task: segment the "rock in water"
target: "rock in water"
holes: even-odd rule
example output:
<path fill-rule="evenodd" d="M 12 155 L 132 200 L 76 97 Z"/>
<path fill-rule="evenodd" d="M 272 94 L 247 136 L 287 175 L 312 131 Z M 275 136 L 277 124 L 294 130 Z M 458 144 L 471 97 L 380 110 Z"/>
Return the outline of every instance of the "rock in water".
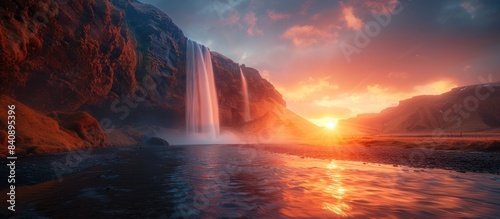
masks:
<path fill-rule="evenodd" d="M 161 138 L 156 137 L 152 137 L 150 138 L 145 142 L 149 145 L 152 145 L 167 146 L 170 144 L 165 140 Z"/>

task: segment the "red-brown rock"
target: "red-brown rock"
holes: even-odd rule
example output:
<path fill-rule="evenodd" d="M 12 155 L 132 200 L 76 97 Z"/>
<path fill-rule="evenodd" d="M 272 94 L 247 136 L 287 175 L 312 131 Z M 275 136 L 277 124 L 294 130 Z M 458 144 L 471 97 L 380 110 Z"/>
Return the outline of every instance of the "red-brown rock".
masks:
<path fill-rule="evenodd" d="M 0 20 L 0 92 L 23 102 L 43 112 L 49 112 L 55 110 L 72 111 L 77 109 L 84 104 L 93 104 L 101 102 L 108 94 L 112 90 L 119 93 L 128 93 L 136 86 L 135 75 L 136 59 L 134 39 L 126 27 L 122 11 L 113 6 L 109 1 L 87 1 L 83 0 L 65 1 L 10 0 L 0 2 L 0 9 L 2 13 Z"/>
<path fill-rule="evenodd" d="M 60 125 L 61 126 L 66 129 L 72 131 L 78 135 L 79 137 L 90 145 L 99 146 L 104 146 L 105 136 L 97 120 L 90 115 L 86 112 L 74 112 L 70 113 L 60 112 L 54 112 L 48 115 L 57 120 Z"/>
<path fill-rule="evenodd" d="M 15 138 L 16 154 L 47 153 L 60 152 L 82 148 L 91 147 L 98 147 L 103 145 L 104 138 L 104 134 L 101 130 L 96 120 L 86 113 L 77 113 L 59 114 L 59 119 L 57 120 L 31 108 L 5 95 L 0 95 L 0 106 L 15 105 Z M 7 130 L 7 116 L 2 116 L 0 119 L 0 130 Z M 7 147 L 4 132 L 0 132 L 0 136 L 1 148 L 5 150 Z M 0 107 L 0 114 L 7 115 L 7 107 Z"/>

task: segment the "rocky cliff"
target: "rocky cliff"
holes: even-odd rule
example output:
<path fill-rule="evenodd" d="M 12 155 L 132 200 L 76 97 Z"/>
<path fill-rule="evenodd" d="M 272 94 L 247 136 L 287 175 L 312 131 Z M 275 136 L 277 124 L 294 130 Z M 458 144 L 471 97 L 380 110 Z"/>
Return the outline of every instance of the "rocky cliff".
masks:
<path fill-rule="evenodd" d="M 43 112 L 85 110 L 99 117 L 109 117 L 122 124 L 123 120 L 136 121 L 147 119 L 157 121 L 158 115 L 170 122 L 175 118 L 183 121 L 185 97 L 185 45 L 186 37 L 167 15 L 152 6 L 131 0 L 95 1 L 49 1 L 45 3 L 32 0 L 11 0 L 0 3 L 2 14 L 0 29 L 1 36 L 0 63 L 1 92 Z M 228 126 L 239 123 L 240 83 L 238 64 L 220 54 L 213 52 L 213 61 L 220 105 L 224 115 L 223 125 Z M 244 72 L 248 78 L 252 100 L 257 101 L 263 98 L 270 98 L 284 105 L 281 95 L 256 70 L 244 67 Z"/>
<path fill-rule="evenodd" d="M 115 7 L 109 1 L 89 1 L 81 0 L 60 2 L 56 1 L 14 0 L 0 2 L 1 17 L 0 24 L 0 91 L 42 112 L 49 112 L 54 110 L 67 111 L 74 111 L 85 105 L 97 104 L 109 96 L 111 92 L 122 93 L 129 93 L 136 85 L 135 76 L 136 62 L 135 41 L 127 27 L 124 18 L 124 12 Z"/>
<path fill-rule="evenodd" d="M 184 126 L 185 111 L 186 57 L 186 38 L 183 33 L 166 14 L 152 6 L 132 0 L 90 1 L 83 0 L 67 1 L 8 0 L 0 2 L 0 92 L 46 115 L 55 111 L 62 113 L 80 111 L 88 112 L 99 121 L 103 129 L 107 129 L 127 125 L 139 125 L 150 124 L 174 127 Z M 220 54 L 212 51 L 212 57 L 222 125 L 228 127 L 242 127 L 242 110 L 241 80 L 239 72 L 240 65 Z M 267 112 L 285 106 L 285 102 L 279 92 L 254 69 L 241 65 L 242 69 L 247 78 L 252 109 L 256 113 L 254 119 L 264 116 Z"/>
<path fill-rule="evenodd" d="M 347 132 L 362 134 L 396 134 L 419 133 L 445 132 L 449 133 L 458 132 L 496 132 L 500 131 L 500 86 L 500 82 L 495 83 L 481 84 L 455 88 L 448 92 L 438 95 L 417 96 L 409 99 L 400 101 L 398 106 L 385 109 L 379 113 L 359 115 L 357 117 L 340 121 L 339 126 Z"/>

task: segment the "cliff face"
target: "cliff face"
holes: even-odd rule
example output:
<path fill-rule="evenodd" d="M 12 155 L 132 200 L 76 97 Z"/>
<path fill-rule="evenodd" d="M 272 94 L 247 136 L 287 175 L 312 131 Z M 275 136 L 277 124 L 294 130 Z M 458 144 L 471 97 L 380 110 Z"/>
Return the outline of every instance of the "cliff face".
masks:
<path fill-rule="evenodd" d="M 417 133 L 430 133 L 434 131 L 457 132 L 495 132 L 500 130 L 500 117 L 498 113 L 500 110 L 500 83 L 482 84 L 456 88 L 446 93 L 439 95 L 417 96 L 400 102 L 398 106 L 388 108 L 376 114 L 370 114 L 360 115 L 354 118 L 344 120 L 339 122 L 339 126 L 352 132 L 366 134 L 394 134 Z"/>
<path fill-rule="evenodd" d="M 240 74 L 240 66 L 228 58 L 218 53 L 212 52 L 213 65 L 218 96 L 221 122 L 222 125 L 227 126 L 238 126 L 243 123 L 244 103 L 242 88 L 242 80 Z M 262 107 L 264 111 L 269 111 L 274 110 L 275 106 L 278 107 L 285 106 L 286 104 L 281 95 L 267 80 L 263 79 L 257 70 L 242 65 L 241 68 L 244 75 L 247 80 L 249 95 L 250 106 L 252 112 L 257 112 L 256 108 Z M 264 107 L 259 101 L 268 99 L 276 102 L 273 107 Z M 257 113 L 252 113 L 252 118 L 256 119 L 262 116 Z"/>
<path fill-rule="evenodd" d="M 136 86 L 135 75 L 136 62 L 135 39 L 131 36 L 124 20 L 124 13 L 115 7 L 107 1 L 93 1 L 79 0 L 62 3 L 55 1 L 13 0 L 0 2 L 1 19 L 0 24 L 0 91 L 42 112 L 49 112 L 54 110 L 73 111 L 86 104 L 90 105 L 98 103 L 109 95 L 111 91 L 119 93 L 128 93 Z"/>
<path fill-rule="evenodd" d="M 1 17 L 0 24 L 0 92 L 5 94 L 41 112 L 85 110 L 99 119 L 110 119 L 113 124 L 150 123 L 175 126 L 183 125 L 185 116 L 185 72 L 186 60 L 185 47 L 186 37 L 167 15 L 152 6 L 131 0 L 93 1 L 78 0 L 61 3 L 57 1 L 9 0 L 0 2 Z M 234 126 L 241 123 L 241 81 L 238 65 L 231 60 L 213 51 L 213 63 L 223 126 Z M 255 103 L 263 99 L 272 99 L 281 106 L 286 105 L 281 96 L 255 69 L 243 67 L 249 85 L 251 101 Z"/>

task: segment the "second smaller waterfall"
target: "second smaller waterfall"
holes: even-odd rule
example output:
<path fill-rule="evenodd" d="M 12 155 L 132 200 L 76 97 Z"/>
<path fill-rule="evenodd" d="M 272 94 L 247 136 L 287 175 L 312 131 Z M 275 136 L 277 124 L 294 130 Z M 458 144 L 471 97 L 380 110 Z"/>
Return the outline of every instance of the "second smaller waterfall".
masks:
<path fill-rule="evenodd" d="M 249 120 L 251 119 L 250 112 L 249 100 L 248 87 L 247 82 L 242 70 L 241 67 L 239 68 L 242 82 L 242 93 L 244 101 L 244 114 L 243 118 L 245 122 L 251 121 Z"/>

